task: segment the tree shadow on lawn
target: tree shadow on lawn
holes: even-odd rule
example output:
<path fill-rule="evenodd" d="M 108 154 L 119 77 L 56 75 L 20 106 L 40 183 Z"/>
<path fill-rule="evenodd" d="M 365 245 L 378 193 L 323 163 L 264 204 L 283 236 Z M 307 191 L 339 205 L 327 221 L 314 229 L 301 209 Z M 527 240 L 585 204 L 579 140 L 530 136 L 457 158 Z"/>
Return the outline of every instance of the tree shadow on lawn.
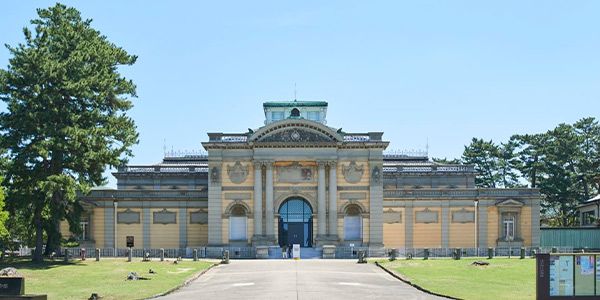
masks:
<path fill-rule="evenodd" d="M 36 263 L 32 262 L 30 258 L 6 258 L 0 261 L 0 269 L 8 267 L 14 267 L 17 271 L 25 269 L 32 270 L 43 270 L 55 268 L 63 266 L 84 266 L 86 265 L 79 260 L 76 260 L 65 262 L 62 260 L 46 260 L 42 263 Z"/>

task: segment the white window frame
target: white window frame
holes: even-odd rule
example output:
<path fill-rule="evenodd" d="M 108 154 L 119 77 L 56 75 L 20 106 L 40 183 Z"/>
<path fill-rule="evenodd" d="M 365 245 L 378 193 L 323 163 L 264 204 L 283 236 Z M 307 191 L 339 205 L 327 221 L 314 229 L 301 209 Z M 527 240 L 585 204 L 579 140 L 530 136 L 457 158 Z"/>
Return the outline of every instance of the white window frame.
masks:
<path fill-rule="evenodd" d="M 503 230 L 504 236 L 505 238 L 509 236 L 515 237 L 515 219 L 516 219 L 514 215 L 503 216 Z"/>

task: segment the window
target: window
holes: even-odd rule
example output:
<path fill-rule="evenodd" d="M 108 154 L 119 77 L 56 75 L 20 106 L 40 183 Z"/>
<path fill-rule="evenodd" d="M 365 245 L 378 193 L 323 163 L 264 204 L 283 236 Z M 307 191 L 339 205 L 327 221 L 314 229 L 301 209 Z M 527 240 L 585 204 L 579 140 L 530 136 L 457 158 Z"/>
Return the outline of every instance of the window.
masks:
<path fill-rule="evenodd" d="M 514 224 L 515 226 L 515 217 L 513 216 L 505 216 L 503 219 L 504 237 L 515 237 Z"/>
<path fill-rule="evenodd" d="M 273 122 L 283 120 L 284 114 L 283 116 L 283 112 L 272 112 L 272 120 Z"/>
<path fill-rule="evenodd" d="M 344 239 L 362 239 L 362 218 L 360 215 L 360 209 L 355 205 L 350 205 L 346 210 L 347 216 L 344 217 Z"/>
<path fill-rule="evenodd" d="M 581 215 L 582 225 L 594 225 L 595 219 L 596 219 L 595 216 L 594 211 L 586 211 L 588 212 L 583 212 Z"/>
<path fill-rule="evenodd" d="M 300 116 L 300 112 L 297 108 L 293 108 L 291 112 L 291 117 L 298 117 Z"/>
<path fill-rule="evenodd" d="M 89 218 L 87 217 L 82 217 L 80 221 L 80 223 L 82 231 L 80 238 L 80 240 L 87 240 L 90 238 L 89 235 L 90 228 L 89 225 Z"/>
<path fill-rule="evenodd" d="M 307 119 L 310 120 L 315 121 L 319 121 L 319 112 L 317 111 L 309 111 L 307 114 Z"/>
<path fill-rule="evenodd" d="M 231 210 L 231 216 L 229 219 L 229 240 L 243 240 L 247 239 L 247 218 L 245 209 L 241 206 L 237 205 Z"/>

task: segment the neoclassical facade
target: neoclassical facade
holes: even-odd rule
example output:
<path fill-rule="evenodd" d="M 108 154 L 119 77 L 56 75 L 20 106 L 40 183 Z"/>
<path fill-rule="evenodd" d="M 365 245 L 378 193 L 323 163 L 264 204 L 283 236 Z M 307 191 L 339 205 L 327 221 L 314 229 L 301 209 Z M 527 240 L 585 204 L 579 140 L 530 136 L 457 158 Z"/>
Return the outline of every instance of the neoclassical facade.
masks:
<path fill-rule="evenodd" d="M 539 246 L 540 195 L 537 189 L 481 189 L 474 186 L 475 172 L 472 166 L 440 164 L 430 161 L 425 153 L 391 153 L 385 152 L 389 142 L 382 140 L 383 132 L 349 133 L 327 125 L 326 118 L 328 103 L 321 101 L 283 101 L 264 103 L 265 125 L 242 133 L 208 133 L 208 141 L 201 143 L 208 154 L 168 154 L 160 164 L 124 167 L 115 172 L 118 189 L 95 190 L 82 198 L 87 208 L 83 239 L 99 248 L 125 248 L 126 236 L 134 236 L 134 248 L 191 248 L 205 246 L 269 246 L 299 244 L 303 247 L 320 247 L 324 245 L 408 248 L 491 247 L 519 246 L 532 247 Z"/>

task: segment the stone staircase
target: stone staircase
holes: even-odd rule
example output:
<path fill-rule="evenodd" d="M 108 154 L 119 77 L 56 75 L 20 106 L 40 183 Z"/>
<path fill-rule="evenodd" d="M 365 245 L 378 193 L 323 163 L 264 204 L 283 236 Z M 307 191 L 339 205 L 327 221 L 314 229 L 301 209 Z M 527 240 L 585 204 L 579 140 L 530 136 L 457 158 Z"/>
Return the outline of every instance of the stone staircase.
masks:
<path fill-rule="evenodd" d="M 300 258 L 303 259 L 321 259 L 323 254 L 322 255 L 323 251 L 322 248 L 301 248 L 300 253 Z M 269 255 L 269 259 L 282 259 L 282 248 L 280 247 L 270 247 L 268 251 Z"/>

